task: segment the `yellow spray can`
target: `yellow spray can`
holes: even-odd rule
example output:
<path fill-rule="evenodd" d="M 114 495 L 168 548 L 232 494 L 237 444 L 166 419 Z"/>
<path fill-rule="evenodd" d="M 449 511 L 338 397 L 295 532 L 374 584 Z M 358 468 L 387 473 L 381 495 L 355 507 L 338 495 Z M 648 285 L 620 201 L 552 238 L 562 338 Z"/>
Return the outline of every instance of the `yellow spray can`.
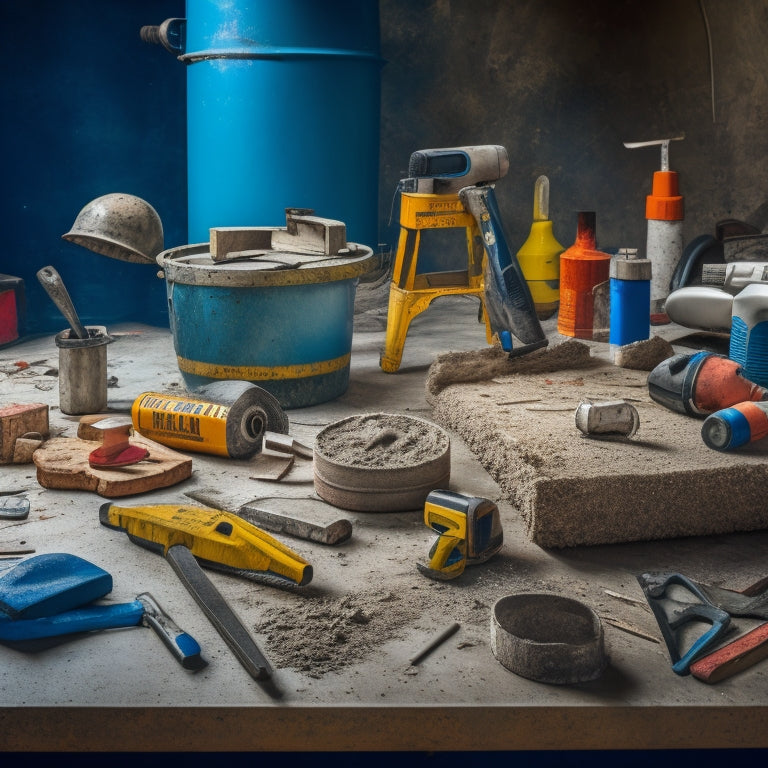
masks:
<path fill-rule="evenodd" d="M 537 316 L 541 321 L 550 317 L 559 309 L 559 281 L 560 271 L 559 256 L 566 249 L 554 238 L 552 222 L 549 218 L 549 178 L 542 174 L 535 182 L 534 197 L 533 220 L 528 238 L 517 253 L 517 258 L 531 292 Z"/>
<path fill-rule="evenodd" d="M 261 450 L 266 432 L 287 434 L 289 422 L 277 399 L 267 391 L 250 382 L 222 380 L 197 389 L 193 394 L 183 396 L 153 392 L 144 392 L 137 397 L 132 406 L 132 423 L 136 432 L 152 440 L 175 449 L 243 459 L 249 458 Z"/>

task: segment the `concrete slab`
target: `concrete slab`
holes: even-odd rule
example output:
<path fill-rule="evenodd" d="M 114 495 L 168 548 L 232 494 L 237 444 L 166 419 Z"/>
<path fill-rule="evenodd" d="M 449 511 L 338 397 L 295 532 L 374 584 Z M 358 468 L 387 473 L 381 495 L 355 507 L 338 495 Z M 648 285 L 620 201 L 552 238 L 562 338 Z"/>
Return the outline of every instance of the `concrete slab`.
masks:
<path fill-rule="evenodd" d="M 600 356 L 600 347 L 583 344 L 586 355 L 559 355 L 564 339 L 560 336 L 530 367 L 524 357 L 506 363 L 491 380 L 448 385 L 432 396 L 435 419 L 459 433 L 524 517 L 528 538 L 542 547 L 567 547 L 759 530 L 768 527 L 764 490 L 768 481 L 768 446 L 764 440 L 734 452 L 719 452 L 706 447 L 701 436 L 702 420 L 672 412 L 650 399 L 647 384 L 648 372 L 617 367 Z M 575 416 L 579 404 L 626 400 L 638 412 L 640 427 L 632 437 L 586 435 L 577 428 Z M 483 352 L 440 356 L 432 369 L 456 369 L 459 364 L 475 368 L 473 357 L 489 357 Z M 555 361 L 546 367 L 547 356 Z"/>

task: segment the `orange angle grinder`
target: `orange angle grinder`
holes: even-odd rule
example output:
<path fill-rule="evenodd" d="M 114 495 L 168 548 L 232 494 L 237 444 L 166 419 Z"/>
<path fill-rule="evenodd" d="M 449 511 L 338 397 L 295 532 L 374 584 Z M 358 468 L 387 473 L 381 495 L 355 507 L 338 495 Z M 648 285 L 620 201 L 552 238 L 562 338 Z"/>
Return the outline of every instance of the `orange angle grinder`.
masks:
<path fill-rule="evenodd" d="M 656 402 L 675 412 L 698 417 L 705 417 L 722 409 L 749 401 L 768 401 L 768 390 L 745 378 L 741 365 L 725 356 L 704 351 L 688 354 L 677 354 L 663 361 L 650 372 L 647 380 L 650 397 Z"/>

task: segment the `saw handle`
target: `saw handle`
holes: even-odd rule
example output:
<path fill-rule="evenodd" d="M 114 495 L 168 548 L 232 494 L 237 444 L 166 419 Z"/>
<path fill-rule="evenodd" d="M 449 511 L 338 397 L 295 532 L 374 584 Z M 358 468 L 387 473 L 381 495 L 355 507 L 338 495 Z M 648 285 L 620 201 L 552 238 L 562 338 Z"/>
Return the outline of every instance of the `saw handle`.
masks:
<path fill-rule="evenodd" d="M 672 663 L 672 669 L 677 675 L 684 676 L 690 673 L 691 664 L 708 649 L 723 635 L 729 624 L 730 616 L 714 606 L 697 605 L 683 611 L 678 621 L 671 623 L 671 628 L 675 630 L 684 623 L 700 620 L 713 623 L 711 628 L 699 637 L 681 657 Z"/>
<path fill-rule="evenodd" d="M 690 674 L 691 664 L 719 639 L 728 629 L 730 622 L 730 614 L 714 605 L 695 583 L 681 573 L 645 573 L 637 576 L 639 582 L 664 638 L 672 663 L 672 669 L 677 674 L 683 676 Z M 712 624 L 711 628 L 700 636 L 685 653 L 680 653 L 678 633 L 688 622 L 703 622 Z M 667 589 L 673 585 L 679 585 L 695 596 L 700 602 L 682 602 L 667 597 Z"/>

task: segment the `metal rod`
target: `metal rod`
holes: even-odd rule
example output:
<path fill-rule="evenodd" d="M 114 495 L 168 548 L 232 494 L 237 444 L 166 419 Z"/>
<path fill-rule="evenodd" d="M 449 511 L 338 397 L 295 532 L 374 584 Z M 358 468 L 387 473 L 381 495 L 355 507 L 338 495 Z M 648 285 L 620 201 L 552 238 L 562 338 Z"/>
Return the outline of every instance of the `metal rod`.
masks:
<path fill-rule="evenodd" d="M 417 665 L 421 661 L 436 648 L 455 633 L 460 627 L 459 623 L 454 622 L 439 633 L 417 654 L 410 659 L 410 665 Z"/>

